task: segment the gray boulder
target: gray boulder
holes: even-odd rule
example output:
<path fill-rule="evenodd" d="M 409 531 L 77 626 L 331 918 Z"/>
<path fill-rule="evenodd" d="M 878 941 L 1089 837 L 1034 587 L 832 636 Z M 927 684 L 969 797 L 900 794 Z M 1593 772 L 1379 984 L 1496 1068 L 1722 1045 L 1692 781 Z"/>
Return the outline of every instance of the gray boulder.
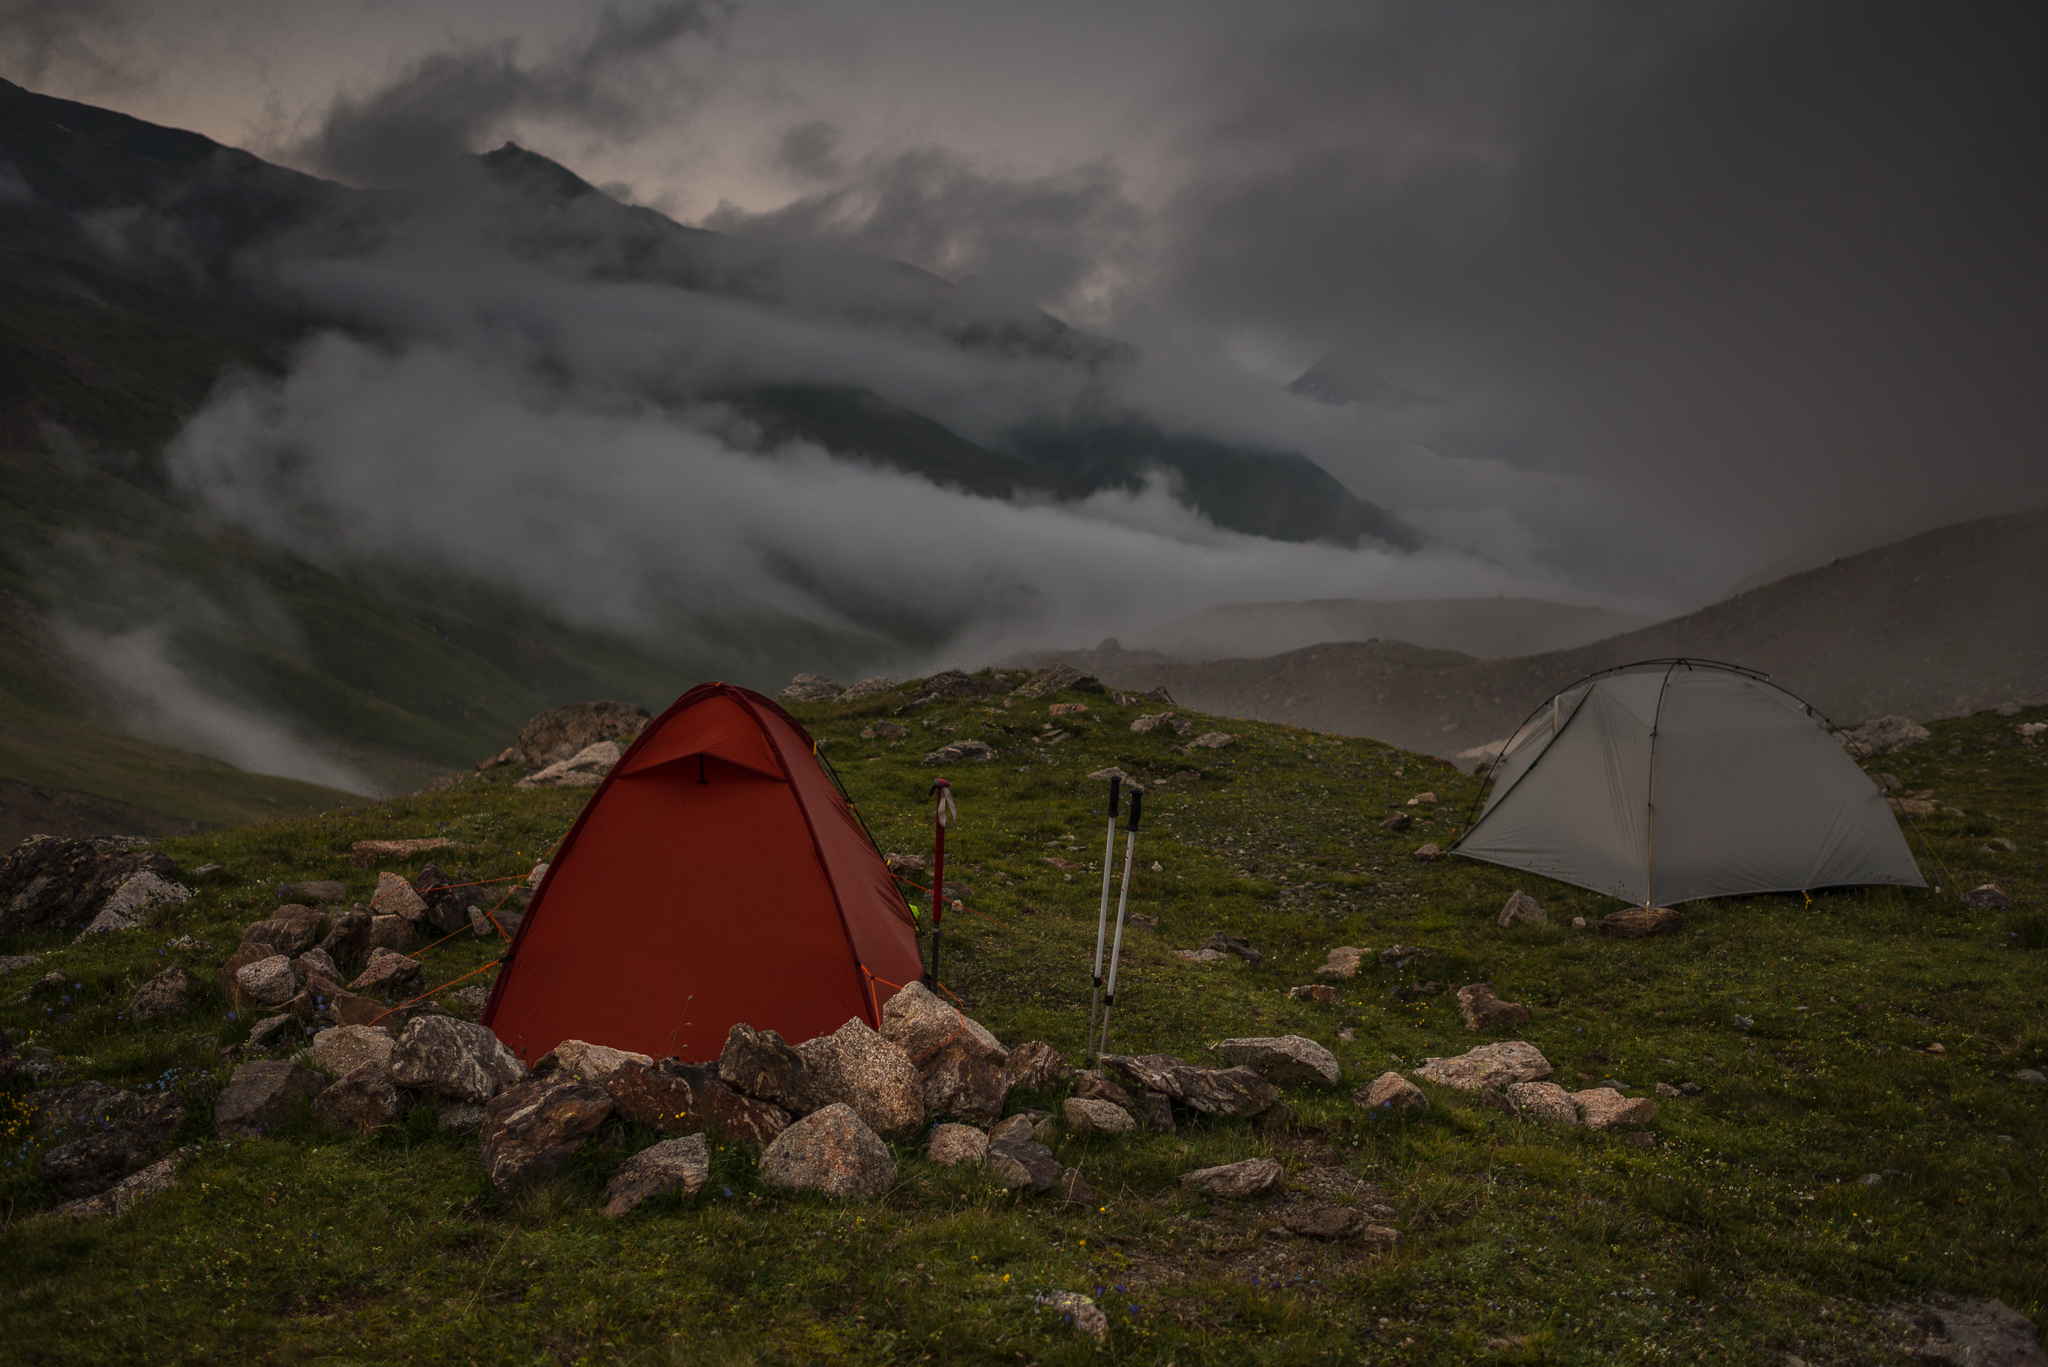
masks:
<path fill-rule="evenodd" d="M 651 714 L 640 705 L 617 701 L 598 701 L 566 705 L 535 716 L 524 726 L 514 748 L 517 760 L 530 768 L 538 768 L 566 760 L 598 741 L 630 742 L 651 720 Z"/>
<path fill-rule="evenodd" d="M 195 982 L 180 966 L 172 965 L 148 980 L 138 991 L 129 1004 L 128 1013 L 135 1020 L 144 1021 L 181 1012 L 187 1008 Z"/>
<path fill-rule="evenodd" d="M 487 1176 L 499 1192 L 558 1171 L 576 1149 L 612 1114 L 612 1101 L 605 1088 L 564 1073 L 553 1077 L 520 1082 L 486 1101 L 479 1153 Z"/>
<path fill-rule="evenodd" d="M 1180 1180 L 1183 1185 L 1221 1199 L 1246 1199 L 1264 1194 L 1278 1185 L 1283 1173 L 1280 1163 L 1268 1158 L 1257 1158 L 1185 1173 Z"/>
<path fill-rule="evenodd" d="M 41 1166 L 44 1177 L 64 1195 L 75 1198 L 100 1192 L 152 1162 L 165 1148 L 186 1111 L 182 1098 L 170 1093 L 145 1096 L 105 1089 L 115 1095 L 111 1102 L 94 1095 L 102 1104 L 95 1115 L 81 1115 L 85 1098 L 75 1092 L 68 1107 L 72 1124 L 58 1128 L 56 1134 L 83 1131 L 43 1154 Z"/>
<path fill-rule="evenodd" d="M 327 935 L 320 941 L 319 946 L 344 972 L 357 968 L 365 962 L 374 944 L 371 914 L 365 908 L 357 907 L 336 915 Z"/>
<path fill-rule="evenodd" d="M 799 1045 L 815 1098 L 822 1103 L 842 1102 L 853 1107 L 867 1127 L 884 1134 L 914 1130 L 923 1124 L 925 1114 L 923 1081 L 907 1054 L 856 1018 L 851 1018 L 836 1031 Z"/>
<path fill-rule="evenodd" d="M 930 1070 L 942 1050 L 955 1045 L 1001 1064 L 1008 1053 L 992 1033 L 916 981 L 897 990 L 883 1006 L 881 1036 L 902 1050 L 922 1072 Z"/>
<path fill-rule="evenodd" d="M 154 871 L 144 870 L 130 875 L 116 886 L 93 918 L 77 938 L 81 940 L 91 935 L 137 929 L 145 925 L 152 910 L 160 905 L 184 903 L 193 896 L 190 889 Z"/>
<path fill-rule="evenodd" d="M 73 1218 L 123 1215 L 146 1198 L 166 1191 L 175 1185 L 180 1170 L 197 1150 L 197 1145 L 178 1150 L 122 1179 L 99 1194 L 70 1201 L 50 1211 L 53 1217 Z"/>
<path fill-rule="evenodd" d="M 1396 1072 L 1389 1071 L 1383 1074 L 1365 1089 L 1355 1094 L 1354 1101 L 1365 1108 L 1378 1110 L 1415 1111 L 1427 1109 L 1428 1101 L 1422 1090 Z"/>
<path fill-rule="evenodd" d="M 923 1077 L 922 1094 L 924 1113 L 929 1116 L 949 1116 L 977 1124 L 990 1124 L 1001 1116 L 1009 1091 L 1008 1076 L 1003 1062 L 964 1039 L 948 1045 L 937 1054 Z"/>
<path fill-rule="evenodd" d="M 214 1131 L 221 1139 L 256 1138 L 292 1119 L 300 1101 L 310 1101 L 326 1087 L 326 1079 L 312 1070 L 287 1060 L 262 1060 L 241 1064 L 215 1102 Z"/>
<path fill-rule="evenodd" d="M 727 1139 L 762 1145 L 771 1141 L 789 1125 L 791 1117 L 779 1107 L 743 1095 L 721 1082 L 710 1069 L 666 1059 L 651 1068 L 629 1060 L 607 1076 L 603 1084 L 613 1099 L 615 1113 L 626 1120 L 648 1126 L 673 1137 L 711 1131 Z"/>
<path fill-rule="evenodd" d="M 1071 1075 L 1071 1071 L 1056 1049 L 1044 1042 L 1035 1040 L 1021 1044 L 1011 1051 L 1005 1061 L 1005 1090 L 1043 1090 L 1061 1084 Z"/>
<path fill-rule="evenodd" d="M 392 1079 L 399 1086 L 423 1090 L 459 1101 L 487 1102 L 525 1078 L 525 1068 L 487 1027 L 445 1016 L 427 1016 L 409 1021 L 392 1053 L 390 1063 Z"/>
<path fill-rule="evenodd" d="M 774 1030 L 758 1031 L 741 1022 L 730 1029 L 717 1069 L 719 1078 L 743 1094 L 772 1104 L 792 1114 L 803 1115 L 819 1107 L 805 1059 Z"/>
<path fill-rule="evenodd" d="M 1061 1112 L 1063 1121 L 1069 1130 L 1076 1134 L 1096 1134 L 1119 1135 L 1135 1132 L 1137 1125 L 1129 1111 L 1107 1100 L 1072 1097 L 1064 1101 Z"/>
<path fill-rule="evenodd" d="M 2039 1345 L 2035 1323 L 1999 1300 L 1952 1302 L 1921 1307 L 1917 1319 L 1930 1338 L 1911 1353 L 1915 1362 L 1956 1367 L 2048 1367 L 2048 1356 Z"/>
<path fill-rule="evenodd" d="M 279 908 L 267 919 L 253 923 L 245 928 L 242 943 L 268 946 L 273 952 L 291 956 L 299 955 L 312 946 L 317 938 L 321 915 L 315 909 L 301 905 L 288 905 Z"/>
<path fill-rule="evenodd" d="M 292 999 L 298 991 L 298 981 L 292 972 L 290 959 L 285 954 L 277 953 L 240 967 L 235 974 L 236 984 L 245 997 L 268 1006 L 279 1006 Z"/>
<path fill-rule="evenodd" d="M 1476 1047 L 1457 1057 L 1426 1059 L 1423 1067 L 1413 1071 L 1415 1076 L 1460 1090 L 1476 1092 L 1487 1086 L 1500 1087 L 1516 1082 L 1537 1081 L 1551 1077 L 1552 1067 L 1536 1047 L 1523 1041 L 1506 1041 Z"/>
<path fill-rule="evenodd" d="M 875 1198 L 888 1190 L 895 1180 L 895 1164 L 886 1146 L 851 1105 L 835 1100 L 794 1123 L 763 1150 L 757 1170 L 762 1181 L 770 1186 L 799 1190 L 816 1190 L 835 1197 Z"/>
<path fill-rule="evenodd" d="M 1063 1174 L 1062 1166 L 1049 1147 L 1035 1140 L 991 1137 L 986 1163 L 990 1174 L 1001 1185 L 1009 1190 L 1029 1189 L 1043 1191 L 1054 1189 Z"/>
<path fill-rule="evenodd" d="M 372 954 L 362 973 L 347 986 L 356 994 L 389 998 L 409 997 L 423 985 L 421 961 L 380 946 Z"/>
<path fill-rule="evenodd" d="M 1208 1115 L 1252 1116 L 1269 1109 L 1278 1098 L 1277 1088 L 1246 1066 L 1219 1070 L 1194 1067 L 1177 1058 L 1164 1055 L 1122 1056 L 1104 1055 L 1101 1064 L 1144 1090 L 1160 1092 Z"/>
<path fill-rule="evenodd" d="M 841 687 L 833 681 L 814 674 L 800 673 L 781 692 L 780 697 L 786 701 L 808 702 L 834 700 L 841 694 Z"/>
<path fill-rule="evenodd" d="M 1577 1107 L 1581 1123 L 1589 1129 L 1602 1130 L 1621 1125 L 1647 1124 L 1656 1117 L 1657 1109 L 1655 1102 L 1647 1097 L 1632 1098 L 1605 1086 L 1568 1094 Z"/>
<path fill-rule="evenodd" d="M 1336 1085 L 1340 1079 L 1340 1066 L 1329 1050 L 1318 1043 L 1297 1035 L 1270 1037 L 1227 1039 L 1216 1045 L 1214 1049 L 1232 1064 L 1248 1067 L 1268 1081 L 1282 1085 Z"/>
<path fill-rule="evenodd" d="M 1513 1083 L 1505 1089 L 1505 1096 L 1520 1117 L 1533 1119 L 1559 1126 L 1574 1127 L 1580 1124 L 1579 1109 L 1571 1095 L 1555 1083 L 1544 1081 Z"/>
<path fill-rule="evenodd" d="M 710 1171 L 709 1145 L 702 1134 L 665 1139 L 626 1160 L 609 1179 L 604 1192 L 604 1214 L 610 1218 L 620 1218 L 654 1195 L 678 1191 L 687 1196 L 695 1196 L 707 1182 Z"/>
<path fill-rule="evenodd" d="M 1536 900 L 1524 891 L 1516 888 L 1497 917 L 1497 924 L 1502 927 L 1510 927 L 1525 924 L 1547 924 L 1547 914 Z"/>
<path fill-rule="evenodd" d="M 373 1061 L 362 1063 L 325 1088 L 313 1101 L 311 1110 L 315 1118 L 327 1124 L 364 1133 L 396 1121 L 403 1114 L 401 1099 L 387 1068 Z"/>
<path fill-rule="evenodd" d="M 356 1025 L 342 1025 L 321 1030 L 314 1037 L 310 1047 L 312 1060 L 316 1067 L 336 1077 L 343 1076 L 366 1064 L 372 1064 L 388 1074 L 396 1042 L 389 1033 L 379 1028 Z"/>
<path fill-rule="evenodd" d="M 345 978 L 339 967 L 324 950 L 314 947 L 292 960 L 293 973 L 303 982 L 309 982 L 316 977 L 338 985 Z"/>
<path fill-rule="evenodd" d="M 1896 752 L 1925 742 L 1931 735 L 1928 729 L 1902 716 L 1887 716 L 1875 719 L 1850 732 L 1838 733 L 1837 737 L 1852 756 L 1859 759 Z"/>
<path fill-rule="evenodd" d="M 988 1136 L 973 1126 L 954 1123 L 943 1123 L 934 1127 L 927 1144 L 926 1159 L 938 1166 L 950 1167 L 965 1164 L 979 1164 L 985 1160 L 989 1147 Z"/>

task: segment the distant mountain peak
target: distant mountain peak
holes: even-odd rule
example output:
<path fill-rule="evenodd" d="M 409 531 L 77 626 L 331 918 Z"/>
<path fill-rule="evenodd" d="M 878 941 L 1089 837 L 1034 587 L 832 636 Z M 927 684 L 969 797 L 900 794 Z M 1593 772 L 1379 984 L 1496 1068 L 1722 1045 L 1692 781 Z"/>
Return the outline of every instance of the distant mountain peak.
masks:
<path fill-rule="evenodd" d="M 1303 395 L 1327 404 L 1340 405 L 1390 397 L 1402 391 L 1357 358 L 1334 352 L 1325 355 L 1288 385 L 1289 392 Z"/>
<path fill-rule="evenodd" d="M 531 194 L 536 192 L 559 200 L 572 200 L 594 195 L 602 196 L 603 192 L 562 165 L 543 155 L 524 148 L 508 140 L 501 148 L 479 155 L 478 160 L 492 178 L 502 184 Z"/>

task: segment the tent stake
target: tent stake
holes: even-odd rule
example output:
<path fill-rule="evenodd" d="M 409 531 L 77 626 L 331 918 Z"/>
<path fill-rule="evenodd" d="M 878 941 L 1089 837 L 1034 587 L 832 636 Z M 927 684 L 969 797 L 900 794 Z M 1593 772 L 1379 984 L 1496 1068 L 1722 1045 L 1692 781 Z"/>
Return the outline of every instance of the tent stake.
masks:
<path fill-rule="evenodd" d="M 1110 1024 L 1115 999 L 1122 934 L 1124 930 L 1137 833 L 1140 821 L 1143 790 L 1134 786 L 1131 797 L 1125 860 L 1106 992 L 1104 1001 L 1101 1040 L 1093 1056 L 1098 1068 L 1103 1054 L 1107 1052 L 1110 1034 Z"/>
<path fill-rule="evenodd" d="M 1094 958 L 1090 1013 L 1086 1041 L 1092 1043 L 1095 1037 L 1101 996 L 1104 983 L 1103 971 L 1108 909 L 1115 858 L 1115 836 L 1120 798 L 1121 776 L 1112 776 L 1110 780 L 1107 831 L 1098 920 L 1098 932 Z"/>
<path fill-rule="evenodd" d="M 930 792 L 935 796 L 935 841 L 932 890 L 932 948 L 931 967 L 927 975 L 927 986 L 934 989 L 939 988 L 939 963 L 942 915 L 945 898 L 944 869 L 946 829 L 958 815 L 947 778 L 937 777 Z"/>

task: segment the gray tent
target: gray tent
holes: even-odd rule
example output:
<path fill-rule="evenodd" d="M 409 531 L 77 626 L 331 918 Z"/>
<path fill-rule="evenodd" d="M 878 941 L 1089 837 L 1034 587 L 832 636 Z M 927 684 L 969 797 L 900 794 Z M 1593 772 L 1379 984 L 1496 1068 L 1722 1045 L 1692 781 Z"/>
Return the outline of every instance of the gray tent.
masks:
<path fill-rule="evenodd" d="M 1926 886 L 1887 802 L 1808 706 L 1752 671 L 1705 661 L 1667 660 L 1622 667 L 1587 677 L 1556 695 L 1516 733 L 1493 766 L 1494 785 L 1480 817 L 1451 852 L 1543 875 L 1646 906 L 1712 897 L 1862 884 Z"/>

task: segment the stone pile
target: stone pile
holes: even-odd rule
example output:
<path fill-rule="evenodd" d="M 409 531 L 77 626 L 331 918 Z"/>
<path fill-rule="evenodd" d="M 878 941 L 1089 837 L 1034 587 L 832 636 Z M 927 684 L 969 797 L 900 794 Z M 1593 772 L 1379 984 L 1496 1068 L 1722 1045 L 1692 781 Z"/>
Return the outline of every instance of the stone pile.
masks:
<path fill-rule="evenodd" d="M 1648 1097 L 1631 1097 L 1616 1083 L 1571 1093 L 1551 1081 L 1552 1067 L 1535 1046 L 1517 1040 L 1477 1047 L 1456 1058 L 1429 1058 L 1412 1076 L 1460 1091 L 1480 1094 L 1482 1103 L 1522 1119 L 1599 1130 L 1648 1124 L 1657 1116 L 1657 1104 Z M 1358 1105 L 1377 1110 L 1418 1111 L 1429 1107 L 1427 1094 L 1396 1072 L 1388 1072 L 1354 1097 Z"/>
<path fill-rule="evenodd" d="M 80 936 L 134 929 L 144 925 L 155 907 L 187 901 L 193 894 L 173 877 L 177 869 L 169 857 L 129 837 L 74 839 L 34 834 L 19 842 L 0 866 L 0 934 L 46 926 L 79 927 Z"/>

